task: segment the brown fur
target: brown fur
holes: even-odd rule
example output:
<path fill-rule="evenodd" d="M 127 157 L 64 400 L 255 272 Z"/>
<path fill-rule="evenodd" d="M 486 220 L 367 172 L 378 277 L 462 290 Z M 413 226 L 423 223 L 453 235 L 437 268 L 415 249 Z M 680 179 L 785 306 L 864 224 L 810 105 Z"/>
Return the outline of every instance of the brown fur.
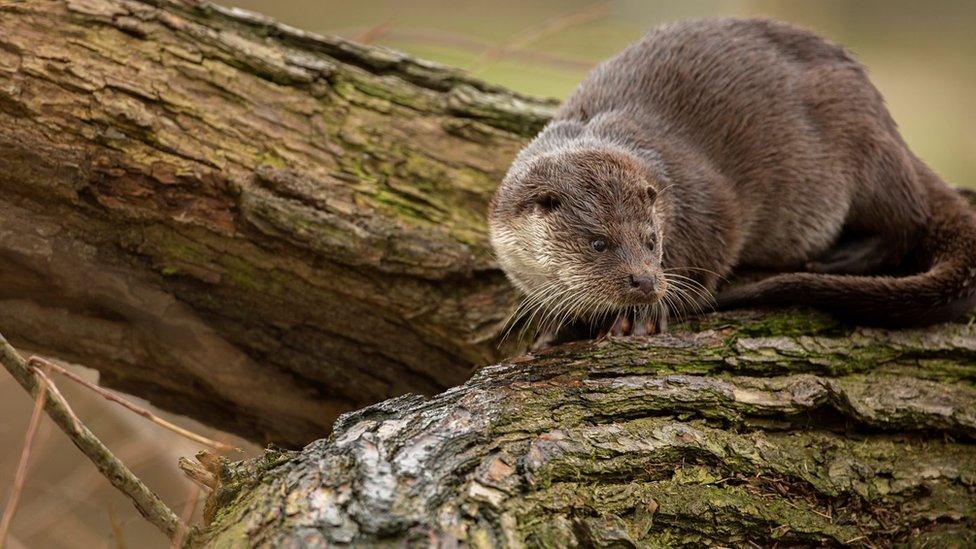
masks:
<path fill-rule="evenodd" d="M 592 71 L 539 136 L 520 153 L 493 200 L 490 216 L 493 243 L 505 271 L 530 297 L 553 287 L 578 296 L 563 318 L 599 315 L 633 306 L 625 281 L 638 271 L 659 280 L 658 292 L 644 296 L 644 303 L 653 303 L 684 287 L 683 299 L 668 302 L 681 313 L 708 301 L 668 272 L 692 279 L 710 293 L 736 268 L 810 272 L 783 274 L 723 292 L 718 299 L 720 307 L 793 304 L 814 306 L 874 324 L 923 324 L 956 318 L 976 305 L 976 214 L 907 148 L 881 98 L 858 63 L 842 48 L 804 30 L 774 21 L 726 19 L 684 22 L 660 27 Z M 614 243 L 613 253 L 595 253 L 587 246 L 597 236 Z M 643 245 L 652 233 L 658 239 L 656 251 Z"/>

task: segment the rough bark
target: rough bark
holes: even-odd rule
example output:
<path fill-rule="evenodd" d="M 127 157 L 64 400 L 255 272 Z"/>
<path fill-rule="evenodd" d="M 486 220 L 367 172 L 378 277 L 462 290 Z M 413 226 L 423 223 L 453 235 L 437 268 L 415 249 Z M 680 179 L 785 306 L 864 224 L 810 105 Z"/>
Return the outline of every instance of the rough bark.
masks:
<path fill-rule="evenodd" d="M 480 370 L 469 382 L 434 397 L 404 396 L 341 417 L 331 437 L 295 453 L 269 452 L 264 459 L 234 464 L 209 460 L 214 489 L 207 506 L 208 532 L 196 541 L 220 547 L 250 545 L 274 547 L 357 545 L 587 546 L 818 545 L 886 546 L 903 543 L 928 547 L 970 546 L 976 541 L 976 326 L 963 324 L 900 332 L 846 328 L 818 315 L 715 315 L 653 338 L 566 345 L 535 356 L 523 356 Z"/>
<path fill-rule="evenodd" d="M 4 0 L 0 6 L 0 330 L 18 346 L 97 367 L 106 384 L 255 439 L 300 445 L 325 435 L 337 414 L 407 392 L 433 393 L 468 379 L 474 366 L 500 358 L 497 335 L 515 296 L 490 258 L 484 215 L 489 196 L 519 145 L 544 122 L 552 106 L 468 78 L 457 71 L 392 52 L 310 34 L 249 14 L 191 1 L 56 0 Z"/>

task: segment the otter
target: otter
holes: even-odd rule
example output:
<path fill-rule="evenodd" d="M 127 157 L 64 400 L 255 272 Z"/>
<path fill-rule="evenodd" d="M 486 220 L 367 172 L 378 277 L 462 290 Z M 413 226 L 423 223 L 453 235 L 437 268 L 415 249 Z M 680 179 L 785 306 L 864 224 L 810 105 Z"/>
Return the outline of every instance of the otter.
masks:
<path fill-rule="evenodd" d="M 539 134 L 517 156 L 491 202 L 489 216 L 491 242 L 504 272 L 526 297 L 516 314 L 538 318 L 544 335 L 571 324 L 609 325 L 611 334 L 642 334 L 664 329 L 667 319 L 716 307 L 811 306 L 859 323 L 896 326 L 923 325 L 956 319 L 976 306 L 976 215 L 965 200 L 910 151 L 865 70 L 844 48 L 790 24 L 760 19 L 719 19 L 681 22 L 658 27 L 592 71 Z M 729 275 L 745 271 L 779 273 L 748 283 L 720 289 Z"/>

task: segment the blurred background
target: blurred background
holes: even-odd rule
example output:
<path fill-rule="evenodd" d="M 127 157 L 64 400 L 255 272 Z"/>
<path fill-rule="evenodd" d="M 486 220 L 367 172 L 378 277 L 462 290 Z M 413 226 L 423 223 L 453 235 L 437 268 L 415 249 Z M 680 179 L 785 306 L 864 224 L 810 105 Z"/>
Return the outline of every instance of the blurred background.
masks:
<path fill-rule="evenodd" d="M 353 3 L 328 0 L 224 0 L 225 4 L 258 11 L 300 28 L 390 47 L 467 70 L 481 78 L 533 95 L 564 98 L 594 64 L 613 54 L 657 23 L 692 17 L 764 15 L 801 24 L 849 47 L 867 67 L 914 151 L 953 184 L 976 186 L 976 1 L 842 0 L 815 1 L 725 0 L 640 1 L 544 0 L 535 1 L 359 0 Z M 73 445 L 45 418 L 34 447 L 34 459 L 12 529 L 8 547 L 167 547 L 166 540 L 115 492 Z M 178 457 L 192 455 L 201 448 L 59 377 L 54 378 L 81 418 L 177 512 L 189 512 L 201 495 L 176 467 Z M 4 502 L 15 470 L 33 402 L 5 372 L 0 377 L 0 485 Z M 257 455 L 261 449 L 191 421 L 160 414 L 202 434 L 241 446 L 247 455 Z M 95 381 L 95 372 L 74 368 Z"/>
<path fill-rule="evenodd" d="M 768 16 L 802 25 L 849 47 L 868 68 L 870 75 L 887 100 L 894 117 L 914 151 L 953 184 L 976 186 L 976 1 L 970 0 L 713 0 L 608 0 L 487 0 L 471 1 L 427 0 L 361 0 L 354 2 L 330 0 L 219 0 L 230 5 L 261 12 L 286 23 L 309 30 L 387 46 L 468 70 L 476 76 L 533 95 L 564 98 L 594 64 L 617 52 L 655 24 L 684 18 L 730 16 Z"/>
<path fill-rule="evenodd" d="M 168 540 L 138 513 L 127 498 L 118 492 L 45 414 L 40 424 L 32 446 L 30 466 L 5 549 L 40 548 L 167 548 Z M 51 378 L 77 415 L 119 458 L 178 514 L 192 515 L 194 523 L 199 523 L 205 494 L 178 469 L 177 460 L 182 456 L 191 457 L 205 447 L 162 428 L 56 373 L 51 373 Z M 0 370 L 0 497 L 5 507 L 21 453 L 34 401 L 5 370 Z M 208 427 L 190 419 L 160 411 L 141 399 L 125 395 L 128 399 L 167 420 L 201 435 L 241 448 L 243 452 L 232 452 L 226 456 L 232 460 L 260 455 L 261 449 L 246 441 Z M 98 380 L 97 371 L 58 362 L 90 382 Z M 24 357 L 30 357 L 29 349 L 18 349 Z"/>

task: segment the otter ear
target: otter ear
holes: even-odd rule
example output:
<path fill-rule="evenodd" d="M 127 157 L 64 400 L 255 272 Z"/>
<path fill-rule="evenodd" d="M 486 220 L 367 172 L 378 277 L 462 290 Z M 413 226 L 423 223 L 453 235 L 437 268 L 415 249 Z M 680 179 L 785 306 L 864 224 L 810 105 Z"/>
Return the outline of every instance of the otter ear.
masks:
<path fill-rule="evenodd" d="M 551 193 L 543 193 L 536 196 L 533 200 L 534 206 L 544 213 L 548 213 L 553 211 L 559 207 L 561 203 L 559 197 Z"/>
<path fill-rule="evenodd" d="M 658 195 L 658 193 L 657 189 L 650 185 L 648 185 L 645 189 L 646 192 L 652 203 L 653 202 L 655 201 Z"/>

